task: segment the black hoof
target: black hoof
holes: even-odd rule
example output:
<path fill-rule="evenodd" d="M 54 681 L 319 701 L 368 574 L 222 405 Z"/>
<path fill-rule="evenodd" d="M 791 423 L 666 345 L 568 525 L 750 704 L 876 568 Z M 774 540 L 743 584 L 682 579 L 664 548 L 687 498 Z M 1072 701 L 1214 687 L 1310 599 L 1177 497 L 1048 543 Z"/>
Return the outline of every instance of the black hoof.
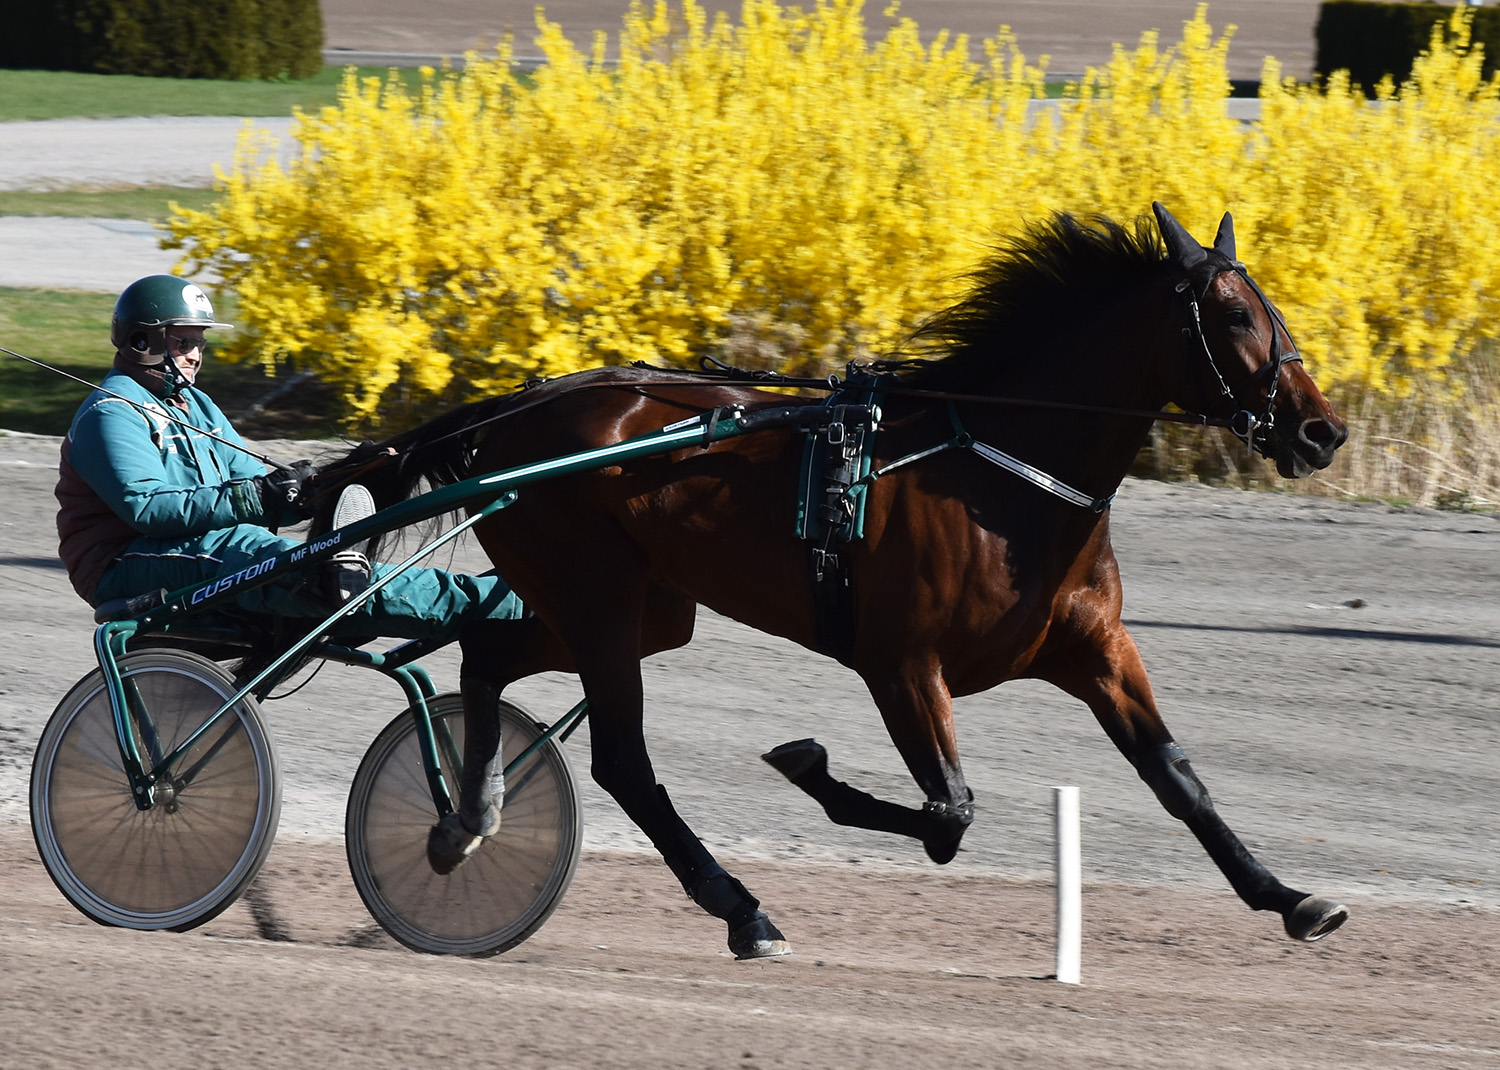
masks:
<path fill-rule="evenodd" d="M 463 824 L 458 814 L 449 813 L 430 829 L 427 845 L 427 859 L 432 870 L 439 875 L 449 875 L 471 857 L 484 842 L 484 837 L 471 833 Z"/>
<path fill-rule="evenodd" d="M 955 804 L 931 800 L 924 804 L 922 813 L 935 834 L 923 837 L 924 848 L 930 859 L 939 864 L 946 864 L 955 857 L 965 832 L 975 817 L 971 792 L 967 803 Z"/>
<path fill-rule="evenodd" d="M 783 956 L 792 953 L 784 936 L 763 912 L 757 911 L 754 919 L 729 933 L 728 945 L 738 961 Z"/>
<path fill-rule="evenodd" d="M 930 859 L 936 863 L 942 865 L 947 864 L 955 857 L 960 845 L 962 836 L 958 838 L 940 842 L 924 841 L 924 848 Z"/>
<path fill-rule="evenodd" d="M 813 739 L 809 738 L 783 744 L 762 755 L 762 759 L 780 772 L 789 780 L 794 782 L 809 772 L 815 770 L 827 773 L 827 753 L 825 748 Z"/>
<path fill-rule="evenodd" d="M 1314 942 L 1336 930 L 1347 920 L 1349 912 L 1346 906 L 1324 898 L 1309 895 L 1284 916 L 1284 925 L 1288 935 L 1294 939 L 1306 942 Z"/>

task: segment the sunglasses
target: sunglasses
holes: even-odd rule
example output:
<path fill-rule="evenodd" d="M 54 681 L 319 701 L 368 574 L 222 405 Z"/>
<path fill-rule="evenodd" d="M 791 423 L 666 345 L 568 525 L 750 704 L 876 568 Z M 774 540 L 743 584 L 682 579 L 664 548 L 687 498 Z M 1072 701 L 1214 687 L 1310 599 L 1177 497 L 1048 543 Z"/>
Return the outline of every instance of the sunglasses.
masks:
<path fill-rule="evenodd" d="M 207 339 L 175 336 L 170 334 L 166 336 L 167 342 L 175 355 L 186 355 L 195 350 L 207 351 Z"/>

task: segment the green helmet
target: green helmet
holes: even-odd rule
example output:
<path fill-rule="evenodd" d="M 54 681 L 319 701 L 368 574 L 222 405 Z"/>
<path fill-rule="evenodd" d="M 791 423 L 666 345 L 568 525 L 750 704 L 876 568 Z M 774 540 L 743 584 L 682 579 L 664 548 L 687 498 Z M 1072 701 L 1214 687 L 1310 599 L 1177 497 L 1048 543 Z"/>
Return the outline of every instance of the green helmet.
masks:
<path fill-rule="evenodd" d="M 207 295 L 197 286 L 172 275 L 151 275 L 135 281 L 121 293 L 114 308 L 111 327 L 111 341 L 119 352 L 128 354 L 140 364 L 153 365 L 163 362 L 165 352 L 164 327 L 176 325 L 229 328 L 233 325 L 215 321 L 212 305 Z"/>

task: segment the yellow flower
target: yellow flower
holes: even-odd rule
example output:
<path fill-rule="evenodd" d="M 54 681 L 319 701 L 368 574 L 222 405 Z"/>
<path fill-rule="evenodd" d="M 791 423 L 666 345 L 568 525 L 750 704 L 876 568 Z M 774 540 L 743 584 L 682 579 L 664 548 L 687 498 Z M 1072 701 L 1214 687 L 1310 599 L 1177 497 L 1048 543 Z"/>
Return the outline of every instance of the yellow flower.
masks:
<path fill-rule="evenodd" d="M 1223 210 L 1234 212 L 1241 256 L 1286 314 L 1310 368 L 1325 386 L 1399 394 L 1443 383 L 1454 358 L 1495 337 L 1500 276 L 1500 208 L 1490 177 L 1500 172 L 1500 91 L 1468 44 L 1469 15 L 1458 7 L 1403 86 L 1381 86 L 1374 102 L 1336 75 L 1321 89 L 1287 82 L 1268 58 L 1256 125 L 1230 117 L 1227 58 L 1233 27 L 1216 37 L 1202 5 L 1169 48 L 1151 32 L 1042 106 L 1046 60 L 1029 64 L 1009 30 L 977 45 L 939 32 L 925 46 L 914 22 L 889 7 L 890 29 L 870 44 L 858 0 L 819 0 L 804 10 L 745 0 L 736 22 L 685 0 L 680 8 L 634 2 L 626 12 L 612 65 L 599 38 L 586 56 L 539 14 L 536 44 L 547 62 L 523 77 L 507 39 L 491 57 L 470 54 L 462 71 L 421 69 L 419 88 L 346 74 L 337 106 L 295 116 L 296 152 L 283 168 L 247 132 L 212 210 L 176 212 L 170 238 L 193 270 L 208 265 L 236 291 L 245 323 L 238 356 L 307 367 L 338 388 L 350 424 L 396 423 L 539 376 L 634 360 L 691 364 L 704 352 L 731 348 L 788 371 L 811 372 L 891 350 L 920 320 L 953 298 L 956 282 L 997 239 L 1054 210 L 1132 220 L 1160 199 L 1196 234 L 1211 234 Z"/>

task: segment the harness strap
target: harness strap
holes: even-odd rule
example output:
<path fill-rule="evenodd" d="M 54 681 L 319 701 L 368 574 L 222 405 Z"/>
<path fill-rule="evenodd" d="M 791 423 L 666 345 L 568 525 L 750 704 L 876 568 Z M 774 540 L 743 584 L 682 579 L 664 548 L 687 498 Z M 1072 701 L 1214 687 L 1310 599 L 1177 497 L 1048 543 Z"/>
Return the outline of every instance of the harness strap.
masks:
<path fill-rule="evenodd" d="M 954 404 L 949 402 L 949 415 L 955 432 L 954 437 L 944 443 L 907 455 L 871 472 L 856 484 L 865 485 L 907 464 L 954 449 L 968 449 L 987 461 L 1074 505 L 1099 513 L 1109 507 L 1116 493 L 1098 499 L 1080 491 L 1037 468 L 987 444 L 974 440 L 963 427 Z"/>
<path fill-rule="evenodd" d="M 1044 472 L 984 443 L 970 442 L 970 449 L 986 460 L 1022 478 L 1043 490 L 1076 506 L 1090 509 L 1093 513 L 1102 513 L 1114 499 L 1114 493 L 1102 498 L 1092 497 L 1050 476 Z"/>

